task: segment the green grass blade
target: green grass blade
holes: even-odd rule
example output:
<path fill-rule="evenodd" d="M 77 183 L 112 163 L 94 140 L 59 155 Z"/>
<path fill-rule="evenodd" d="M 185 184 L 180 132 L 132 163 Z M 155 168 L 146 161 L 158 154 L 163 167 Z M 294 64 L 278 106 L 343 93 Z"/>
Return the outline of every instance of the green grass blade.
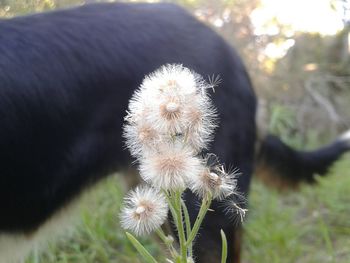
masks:
<path fill-rule="evenodd" d="M 142 256 L 144 260 L 148 263 L 157 263 L 157 262 L 153 257 L 144 247 L 133 235 L 127 232 L 126 233 L 127 237 L 132 244 L 136 249 Z"/>
<path fill-rule="evenodd" d="M 227 257 L 227 241 L 226 236 L 223 230 L 221 229 L 220 233 L 221 233 L 222 244 L 222 248 L 221 263 L 226 263 Z"/>

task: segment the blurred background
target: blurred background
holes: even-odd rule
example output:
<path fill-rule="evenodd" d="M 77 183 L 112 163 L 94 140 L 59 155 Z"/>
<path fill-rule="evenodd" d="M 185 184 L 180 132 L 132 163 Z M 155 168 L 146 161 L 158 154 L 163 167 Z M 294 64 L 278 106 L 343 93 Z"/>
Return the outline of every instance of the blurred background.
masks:
<path fill-rule="evenodd" d="M 280 136 L 287 143 L 300 149 L 312 149 L 330 141 L 340 133 L 350 127 L 350 0 L 174 0 L 165 2 L 176 3 L 186 8 L 198 18 L 215 29 L 236 49 L 243 59 L 251 77 L 262 108 L 265 114 L 262 124 L 271 132 Z M 245 224 L 243 262 L 300 262 L 304 263 L 321 262 L 350 262 L 350 168 L 348 155 L 333 168 L 330 177 L 319 179 L 319 185 L 315 187 L 304 186 L 297 192 L 278 193 L 274 190 L 265 188 L 260 182 L 254 180 L 249 200 L 250 212 Z M 51 243 L 44 254 L 37 252 L 27 259 L 27 263 L 40 262 L 140 262 L 137 255 L 125 240 L 123 233 L 119 228 L 117 214 L 119 207 L 119 201 L 125 189 L 116 176 L 103 183 L 87 197 L 81 211 L 82 223 L 62 241 Z M 5 18 L 32 13 L 98 2 L 93 0 L 0 0 L 0 16 Z M 143 240 L 153 252 L 161 257 L 161 249 L 151 240 Z"/>

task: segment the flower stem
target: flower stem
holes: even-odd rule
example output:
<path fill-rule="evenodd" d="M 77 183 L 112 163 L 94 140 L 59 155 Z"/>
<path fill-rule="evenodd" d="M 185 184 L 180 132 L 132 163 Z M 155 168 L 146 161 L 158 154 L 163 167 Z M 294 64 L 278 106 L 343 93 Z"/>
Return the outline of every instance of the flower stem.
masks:
<path fill-rule="evenodd" d="M 186 247 L 187 247 L 192 243 L 195 238 L 202 223 L 207 211 L 209 208 L 212 200 L 212 196 L 207 196 L 207 197 L 203 199 L 200 209 L 193 227 L 189 237 L 188 238 L 186 243 Z"/>
<path fill-rule="evenodd" d="M 173 218 L 174 223 L 177 229 L 177 223 L 176 216 L 177 218 L 176 207 L 175 209 L 176 204 L 174 203 L 174 199 L 170 193 L 169 193 L 165 190 L 163 190 L 163 192 L 167 200 L 171 213 L 171 214 Z"/>
<path fill-rule="evenodd" d="M 144 247 L 133 235 L 127 232 L 126 231 L 126 235 L 129 240 L 136 249 L 142 256 L 144 260 L 148 263 L 157 263 L 157 262 L 154 258 Z"/>
<path fill-rule="evenodd" d="M 156 229 L 156 232 L 157 234 L 160 238 L 166 245 L 169 244 L 169 240 L 167 236 L 165 234 L 161 228 L 157 228 L 159 229 Z"/>
<path fill-rule="evenodd" d="M 227 241 L 226 236 L 223 230 L 221 228 L 220 235 L 221 233 L 222 244 L 222 248 L 221 263 L 226 263 L 227 255 Z"/>
<path fill-rule="evenodd" d="M 188 239 L 190 235 L 191 231 L 191 226 L 190 219 L 189 215 L 188 210 L 184 201 L 185 200 L 181 200 L 182 207 L 184 215 L 186 228 L 186 238 Z M 192 247 L 192 243 L 191 241 L 188 247 L 187 246 L 188 250 L 189 257 L 191 257 L 193 256 Z"/>
<path fill-rule="evenodd" d="M 157 228 L 159 229 L 156 229 L 156 232 L 159 237 L 164 243 L 168 248 L 173 258 L 175 258 L 179 256 L 176 250 L 173 246 L 173 240 L 171 236 L 171 239 L 167 236 L 166 235 L 161 228 Z"/>
<path fill-rule="evenodd" d="M 187 261 L 187 251 L 185 234 L 183 222 L 182 212 L 181 205 L 181 193 L 180 191 L 176 191 L 175 196 L 175 204 L 176 202 L 175 210 L 177 214 L 176 218 L 177 222 L 178 233 L 179 237 L 181 260 L 184 263 L 188 262 Z"/>

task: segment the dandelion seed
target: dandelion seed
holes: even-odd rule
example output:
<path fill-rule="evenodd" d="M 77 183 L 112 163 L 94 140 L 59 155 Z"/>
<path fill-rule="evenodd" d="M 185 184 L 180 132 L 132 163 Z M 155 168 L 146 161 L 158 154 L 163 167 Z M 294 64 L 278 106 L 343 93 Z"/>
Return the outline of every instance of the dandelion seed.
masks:
<path fill-rule="evenodd" d="M 121 224 L 124 229 L 133 231 L 137 235 L 142 235 L 147 234 L 160 227 L 165 221 L 167 217 L 168 207 L 164 195 L 160 193 L 156 190 L 152 188 L 148 187 L 137 187 L 136 189 L 128 193 L 128 195 L 124 199 L 124 206 L 121 213 Z"/>
<path fill-rule="evenodd" d="M 224 206 L 224 210 L 226 214 L 230 220 L 236 223 L 238 223 L 237 220 L 241 223 L 242 223 L 245 217 L 248 210 L 248 209 L 243 208 L 243 204 L 244 205 L 242 201 L 237 202 L 236 200 L 228 198 L 230 199 L 226 200 L 225 199 L 223 206 Z"/>
<path fill-rule="evenodd" d="M 152 154 L 141 160 L 140 169 L 141 177 L 147 182 L 159 189 L 171 190 L 186 189 L 190 177 L 197 176 L 200 166 L 200 161 L 198 158 L 194 157 L 192 151 L 180 144 L 174 143 L 172 144 L 164 144 L 162 148 L 159 152 Z"/>
<path fill-rule="evenodd" d="M 214 73 L 212 76 L 208 76 L 209 86 L 213 91 L 214 93 L 215 91 L 215 87 L 216 87 L 221 84 L 222 80 L 220 76 L 221 75 L 216 75 L 215 77 Z"/>
<path fill-rule="evenodd" d="M 220 202 L 220 206 L 225 213 L 228 219 L 236 225 L 242 223 L 248 211 L 249 210 L 245 208 L 247 203 L 246 197 L 237 191 L 235 191 L 235 193 L 231 195 L 226 199 Z"/>

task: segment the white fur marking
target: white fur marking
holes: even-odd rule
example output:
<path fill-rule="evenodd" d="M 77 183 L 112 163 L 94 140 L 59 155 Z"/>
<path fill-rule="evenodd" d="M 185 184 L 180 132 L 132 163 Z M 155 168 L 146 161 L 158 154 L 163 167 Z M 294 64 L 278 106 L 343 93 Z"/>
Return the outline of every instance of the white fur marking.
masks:
<path fill-rule="evenodd" d="M 343 133 L 343 134 L 339 136 L 339 138 L 341 141 L 345 141 L 350 147 L 350 130 L 347 131 Z"/>
<path fill-rule="evenodd" d="M 21 233 L 14 234 L 4 233 L 0 233 L 0 263 L 17 263 L 24 262 L 25 258 L 33 249 L 40 248 L 45 248 L 49 240 L 61 233 L 65 233 L 74 226 L 73 222 L 73 218 L 76 218 L 74 211 L 80 211 L 77 208 L 77 203 L 76 201 L 63 208 L 56 213 L 35 232 L 31 234 L 19 234 Z"/>

